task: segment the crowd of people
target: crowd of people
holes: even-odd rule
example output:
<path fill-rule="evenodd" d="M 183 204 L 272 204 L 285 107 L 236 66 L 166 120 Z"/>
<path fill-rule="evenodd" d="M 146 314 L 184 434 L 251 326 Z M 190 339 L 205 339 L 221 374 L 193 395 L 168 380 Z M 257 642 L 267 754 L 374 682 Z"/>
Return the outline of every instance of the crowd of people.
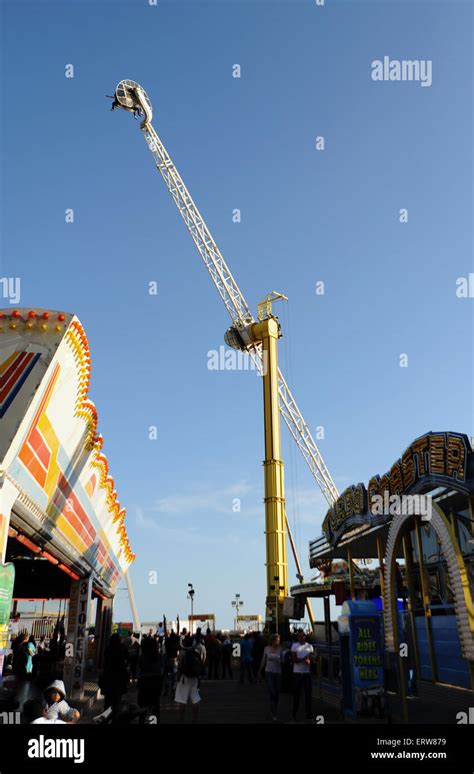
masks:
<path fill-rule="evenodd" d="M 112 715 L 116 714 L 130 683 L 136 682 L 138 707 L 145 711 L 138 716 L 141 722 L 160 723 L 160 701 L 162 695 L 167 696 L 179 705 L 180 720 L 184 720 L 187 704 L 191 703 L 193 720 L 197 720 L 198 706 L 200 701 L 199 684 L 204 679 L 218 679 L 227 675 L 232 679 L 232 644 L 229 638 L 214 634 L 208 629 L 204 637 L 200 628 L 193 637 L 184 628 L 180 635 L 172 629 L 168 634 L 160 622 L 157 632 L 141 635 L 130 632 L 126 643 L 122 642 L 117 634 L 113 634 L 104 654 L 104 666 L 99 681 L 99 686 L 104 696 L 104 710 L 111 710 Z"/>
<path fill-rule="evenodd" d="M 278 633 L 269 637 L 259 633 L 248 633 L 242 638 L 231 639 L 229 634 L 207 630 L 204 635 L 200 628 L 192 635 L 184 628 L 181 632 L 169 631 L 160 623 L 155 633 L 142 634 L 130 632 L 124 639 L 117 633 L 112 634 L 103 654 L 103 666 L 98 679 L 99 688 L 104 698 L 103 712 L 95 718 L 96 722 L 113 722 L 119 717 L 123 719 L 127 692 L 131 686 L 137 690 L 134 716 L 141 723 L 159 723 L 162 696 L 178 705 L 178 717 L 183 722 L 190 705 L 192 722 L 197 722 L 203 680 L 235 680 L 235 667 L 239 666 L 237 677 L 240 685 L 263 680 L 267 689 L 270 715 L 273 721 L 278 720 L 281 692 L 293 693 L 292 720 L 297 720 L 302 695 L 306 719 L 311 719 L 312 685 L 311 673 L 314 669 L 315 649 L 301 629 L 283 640 Z M 58 630 L 57 635 L 47 642 L 44 637 L 38 640 L 21 632 L 12 643 L 11 670 L 19 679 L 36 681 L 38 698 L 30 699 L 23 707 L 24 723 L 76 723 L 81 714 L 68 704 L 65 687 L 57 667 L 65 645 L 64 631 Z M 42 668 L 46 662 L 56 666 L 56 672 Z M 93 646 L 92 634 L 88 646 Z"/>
<path fill-rule="evenodd" d="M 239 683 L 265 681 L 272 720 L 278 720 L 279 701 L 281 692 L 293 693 L 292 720 L 297 721 L 302 695 L 306 720 L 311 719 L 312 701 L 312 677 L 316 655 L 314 646 L 308 642 L 303 630 L 294 633 L 283 642 L 277 633 L 269 638 L 259 633 L 247 633 L 243 639 L 232 642 L 228 634 L 215 633 L 208 628 L 204 636 L 199 627 L 193 636 L 184 628 L 180 634 L 163 630 L 160 623 L 157 632 L 146 635 L 130 634 L 124 644 L 116 633 L 112 636 L 104 655 L 104 668 L 99 682 L 104 698 L 104 709 L 116 714 L 130 683 L 136 681 L 138 705 L 141 709 L 140 722 L 160 722 L 160 697 L 166 696 L 178 703 L 180 721 L 185 719 L 187 706 L 191 705 L 192 721 L 196 722 L 201 699 L 200 688 L 204 680 L 233 680 L 233 663 L 239 662 Z"/>
<path fill-rule="evenodd" d="M 3 670 L 3 677 L 10 678 L 4 685 L 8 685 L 8 698 L 2 697 L 2 702 L 6 702 L 7 707 L 19 707 L 15 697 L 20 694 L 29 682 L 30 686 L 25 693 L 32 697 L 25 701 L 22 708 L 22 719 L 24 723 L 46 724 L 76 723 L 80 717 L 80 711 L 69 706 L 66 697 L 66 690 L 62 678 L 66 645 L 66 636 L 64 626 L 64 619 L 59 619 L 50 637 L 44 635 L 37 637 L 25 630 L 20 630 L 11 640 L 11 651 L 8 655 Z"/>
<path fill-rule="evenodd" d="M 32 680 L 43 687 L 55 676 L 62 671 L 62 663 L 64 659 L 66 644 L 66 637 L 64 629 L 64 623 L 61 619 L 57 624 L 50 639 L 45 636 L 36 637 L 25 630 L 21 631 L 11 640 L 11 652 L 7 658 L 6 668 L 8 668 L 18 681 Z"/>

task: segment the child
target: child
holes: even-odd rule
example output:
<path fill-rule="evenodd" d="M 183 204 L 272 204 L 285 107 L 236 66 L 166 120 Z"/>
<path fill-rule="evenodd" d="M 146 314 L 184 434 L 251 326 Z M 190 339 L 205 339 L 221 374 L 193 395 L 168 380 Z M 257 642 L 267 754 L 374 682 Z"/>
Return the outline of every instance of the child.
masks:
<path fill-rule="evenodd" d="M 33 699 L 25 702 L 22 709 L 24 722 L 30 724 L 66 724 L 65 721 L 58 719 L 51 720 L 46 718 L 46 707 L 38 700 Z"/>
<path fill-rule="evenodd" d="M 43 694 L 45 702 L 45 717 L 50 720 L 59 719 L 68 722 L 76 722 L 80 718 L 80 714 L 78 710 L 71 708 L 65 699 L 66 694 L 63 680 L 54 680 L 45 690 Z"/>

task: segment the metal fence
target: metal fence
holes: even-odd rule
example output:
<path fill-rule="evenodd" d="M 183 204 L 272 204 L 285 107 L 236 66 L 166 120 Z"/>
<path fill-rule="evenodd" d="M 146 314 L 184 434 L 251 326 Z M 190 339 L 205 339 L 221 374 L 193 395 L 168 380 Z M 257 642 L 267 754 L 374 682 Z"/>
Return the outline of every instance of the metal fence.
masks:
<path fill-rule="evenodd" d="M 38 640 L 44 637 L 48 640 L 52 638 L 57 621 L 63 619 L 63 614 L 38 614 L 22 615 L 16 625 L 14 630 L 11 635 L 12 639 L 16 636 L 16 633 L 27 632 L 29 636 L 33 635 Z M 67 626 L 66 619 L 63 624 Z"/>

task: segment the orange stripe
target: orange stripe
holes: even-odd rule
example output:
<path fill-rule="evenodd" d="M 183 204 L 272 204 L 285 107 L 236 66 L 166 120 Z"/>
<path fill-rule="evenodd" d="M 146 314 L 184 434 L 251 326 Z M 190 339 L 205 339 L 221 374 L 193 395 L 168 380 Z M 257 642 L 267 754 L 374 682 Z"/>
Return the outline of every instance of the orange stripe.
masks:
<path fill-rule="evenodd" d="M 40 485 L 43 489 L 46 482 L 47 474 L 43 467 L 34 454 L 32 454 L 31 459 L 27 467 L 29 471 L 35 479 Z"/>
<path fill-rule="evenodd" d="M 31 432 L 29 442 L 29 444 L 47 471 L 51 457 L 51 453 L 37 427 L 34 427 Z"/>

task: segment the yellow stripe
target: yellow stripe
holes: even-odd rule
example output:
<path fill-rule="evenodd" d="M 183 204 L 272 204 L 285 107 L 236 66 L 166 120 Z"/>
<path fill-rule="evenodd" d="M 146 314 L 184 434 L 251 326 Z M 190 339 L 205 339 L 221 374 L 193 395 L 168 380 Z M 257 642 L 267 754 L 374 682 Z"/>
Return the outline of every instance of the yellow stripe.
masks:
<path fill-rule="evenodd" d="M 58 519 L 56 525 L 59 530 L 64 534 L 78 551 L 82 554 L 84 553 L 87 547 L 85 543 L 80 539 L 76 532 L 73 528 L 68 522 L 62 514 Z"/>
<path fill-rule="evenodd" d="M 0 365 L 0 375 L 3 374 L 14 360 L 21 353 L 15 352 Z"/>

